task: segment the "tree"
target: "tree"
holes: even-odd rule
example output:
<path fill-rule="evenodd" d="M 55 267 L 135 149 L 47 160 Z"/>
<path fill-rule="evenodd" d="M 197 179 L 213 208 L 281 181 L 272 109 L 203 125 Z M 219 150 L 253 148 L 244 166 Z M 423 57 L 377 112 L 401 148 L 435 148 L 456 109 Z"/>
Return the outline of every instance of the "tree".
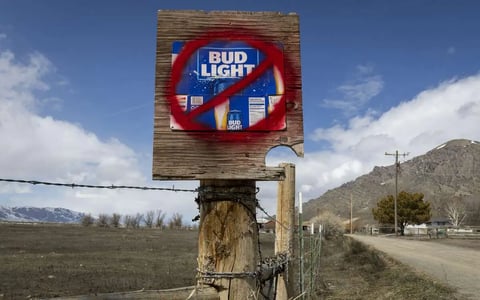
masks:
<path fill-rule="evenodd" d="M 154 223 L 154 220 L 155 212 L 152 210 L 148 211 L 147 211 L 145 215 L 145 226 L 148 228 L 152 228 Z"/>
<path fill-rule="evenodd" d="M 100 227 L 108 227 L 109 225 L 109 218 L 107 214 L 99 214 L 97 221 L 97 226 Z"/>
<path fill-rule="evenodd" d="M 113 213 L 111 218 L 110 219 L 110 225 L 115 228 L 117 228 L 121 225 L 120 224 L 121 215 L 116 213 Z"/>
<path fill-rule="evenodd" d="M 126 228 L 134 228 L 135 226 L 135 217 L 131 215 L 125 215 L 124 218 L 124 223 Z"/>
<path fill-rule="evenodd" d="M 143 219 L 143 214 L 138 213 L 135 215 L 125 215 L 124 217 L 124 221 L 126 228 L 140 228 L 141 223 Z"/>
<path fill-rule="evenodd" d="M 428 221 L 431 217 L 431 210 L 430 203 L 423 200 L 424 196 L 422 193 L 410 193 L 403 191 L 398 194 L 397 203 L 397 221 L 402 237 L 404 233 L 405 226 L 409 224 L 420 224 Z M 372 209 L 373 216 L 375 220 L 382 224 L 393 224 L 395 219 L 394 212 L 394 203 L 395 199 L 393 195 L 388 195 L 380 200 L 377 204 L 377 207 Z"/>
<path fill-rule="evenodd" d="M 460 197 L 454 197 L 454 198 L 447 202 L 444 209 L 447 217 L 449 219 L 453 226 L 458 226 L 462 225 L 462 224 L 465 219 L 467 215 L 467 203 Z"/>
<path fill-rule="evenodd" d="M 82 217 L 81 222 L 81 224 L 86 227 L 90 227 L 89 226 L 93 225 L 94 221 L 94 218 L 90 215 L 92 214 L 86 214 Z"/>
<path fill-rule="evenodd" d="M 142 220 L 144 219 L 144 215 L 139 213 L 137 213 L 134 218 L 134 228 L 140 228 Z"/>
<path fill-rule="evenodd" d="M 340 217 L 337 216 L 331 212 L 327 211 L 311 219 L 312 222 L 322 224 L 323 235 L 326 239 L 330 239 L 338 237 L 343 235 L 344 231 L 344 225 Z"/>
<path fill-rule="evenodd" d="M 172 229 L 179 229 L 181 228 L 183 223 L 182 222 L 182 215 L 178 213 L 174 213 L 172 217 L 169 222 L 169 228 Z"/>
<path fill-rule="evenodd" d="M 162 229 L 165 227 L 165 218 L 166 214 L 161 211 L 163 210 L 158 210 L 155 224 L 156 227 Z"/>

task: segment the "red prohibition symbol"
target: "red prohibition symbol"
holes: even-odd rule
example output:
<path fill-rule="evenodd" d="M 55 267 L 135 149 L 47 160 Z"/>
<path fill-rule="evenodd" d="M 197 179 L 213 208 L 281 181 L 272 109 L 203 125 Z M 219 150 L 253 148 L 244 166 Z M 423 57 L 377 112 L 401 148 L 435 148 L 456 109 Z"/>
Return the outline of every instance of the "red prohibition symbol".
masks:
<path fill-rule="evenodd" d="M 211 131 L 213 129 L 195 120 L 201 114 L 214 109 L 217 106 L 227 101 L 232 96 L 241 91 L 247 87 L 268 70 L 275 67 L 279 71 L 282 83 L 286 86 L 283 68 L 285 62 L 283 52 L 273 43 L 267 42 L 261 37 L 250 32 L 244 33 L 240 30 L 230 31 L 220 31 L 210 32 L 204 36 L 186 43 L 174 61 L 172 66 L 170 79 L 167 85 L 167 99 L 170 104 L 172 116 L 179 125 L 186 131 Z M 263 53 L 265 58 L 252 71 L 200 106 L 189 112 L 185 112 L 181 106 L 177 98 L 177 86 L 182 79 L 184 69 L 188 62 L 198 49 L 206 46 L 215 41 L 239 41 L 247 43 L 250 46 L 257 49 Z M 286 92 L 284 92 L 280 99 L 266 118 L 247 128 L 242 131 L 229 132 L 225 131 L 215 131 L 216 136 L 232 138 L 232 135 L 240 136 L 247 131 L 270 130 L 278 130 L 278 128 L 272 128 L 271 124 L 280 124 L 281 120 L 285 118 L 286 96 Z"/>

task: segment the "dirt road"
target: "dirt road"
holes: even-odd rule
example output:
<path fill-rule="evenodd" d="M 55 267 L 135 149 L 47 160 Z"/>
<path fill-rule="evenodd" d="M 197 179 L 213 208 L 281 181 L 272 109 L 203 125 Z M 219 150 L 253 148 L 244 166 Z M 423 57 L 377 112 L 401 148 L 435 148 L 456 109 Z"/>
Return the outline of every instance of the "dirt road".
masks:
<path fill-rule="evenodd" d="M 470 299 L 480 299 L 480 251 L 473 249 L 464 248 L 425 241 L 399 239 L 392 237 L 382 237 L 355 235 L 351 235 L 351 237 L 366 244 L 370 245 L 391 257 L 411 267 L 428 275 L 432 278 L 458 289 L 459 294 Z"/>

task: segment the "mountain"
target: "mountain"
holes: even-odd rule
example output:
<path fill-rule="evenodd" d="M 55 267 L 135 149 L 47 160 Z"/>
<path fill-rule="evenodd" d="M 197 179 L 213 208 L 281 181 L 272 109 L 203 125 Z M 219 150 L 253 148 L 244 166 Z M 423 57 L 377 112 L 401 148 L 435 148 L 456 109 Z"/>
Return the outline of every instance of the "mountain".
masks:
<path fill-rule="evenodd" d="M 60 208 L 47 208 L 25 207 L 6 207 L 0 206 L 0 221 L 8 221 L 31 222 L 44 222 L 67 223 L 79 223 L 84 215 L 83 213 L 76 212 L 68 209 Z"/>
<path fill-rule="evenodd" d="M 468 202 L 471 211 L 470 216 L 475 223 L 480 222 L 480 142 L 470 140 L 458 139 L 442 144 L 423 155 L 419 156 L 400 164 L 400 170 L 398 178 L 398 191 L 420 192 L 425 195 L 424 199 L 431 203 L 433 217 L 444 217 L 443 205 L 454 197 L 460 197 Z M 308 201 L 304 206 L 304 218 L 308 220 L 324 211 L 329 211 L 345 219 L 350 219 L 350 199 L 352 199 L 353 211 L 353 216 L 360 219 L 360 224 L 371 224 L 375 222 L 371 212 L 380 198 L 395 194 L 395 165 L 384 167 L 375 167 L 371 172 L 341 186 L 328 191 L 318 198 Z"/>

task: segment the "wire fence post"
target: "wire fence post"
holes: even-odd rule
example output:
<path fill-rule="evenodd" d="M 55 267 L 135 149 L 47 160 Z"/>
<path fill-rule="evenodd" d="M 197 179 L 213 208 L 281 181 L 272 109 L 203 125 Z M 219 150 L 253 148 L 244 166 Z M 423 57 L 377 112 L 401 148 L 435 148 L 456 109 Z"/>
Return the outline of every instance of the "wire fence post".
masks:
<path fill-rule="evenodd" d="M 310 299 L 313 292 L 313 287 L 314 269 L 316 263 L 314 259 L 315 247 L 315 242 L 314 235 L 315 225 L 312 221 L 310 228 L 311 226 L 310 235 L 310 274 L 309 289 Z"/>
<path fill-rule="evenodd" d="M 304 246 L 303 225 L 303 216 L 302 218 L 303 210 L 302 194 L 300 191 L 298 194 L 299 204 L 299 208 L 298 221 L 299 227 L 298 225 L 299 235 L 299 244 L 300 266 L 300 276 L 299 281 L 301 298 L 299 299 L 304 299 L 305 286 L 304 285 Z"/>
<path fill-rule="evenodd" d="M 286 254 L 289 260 L 286 271 L 279 275 L 276 287 L 276 300 L 285 300 L 289 299 L 297 294 L 295 277 L 298 271 L 297 262 L 294 258 L 297 251 L 294 247 L 295 210 L 295 165 L 290 163 L 282 163 L 279 166 L 285 169 L 285 180 L 279 181 L 278 186 L 277 213 L 277 220 L 275 228 L 275 254 L 277 255 L 282 253 Z"/>

